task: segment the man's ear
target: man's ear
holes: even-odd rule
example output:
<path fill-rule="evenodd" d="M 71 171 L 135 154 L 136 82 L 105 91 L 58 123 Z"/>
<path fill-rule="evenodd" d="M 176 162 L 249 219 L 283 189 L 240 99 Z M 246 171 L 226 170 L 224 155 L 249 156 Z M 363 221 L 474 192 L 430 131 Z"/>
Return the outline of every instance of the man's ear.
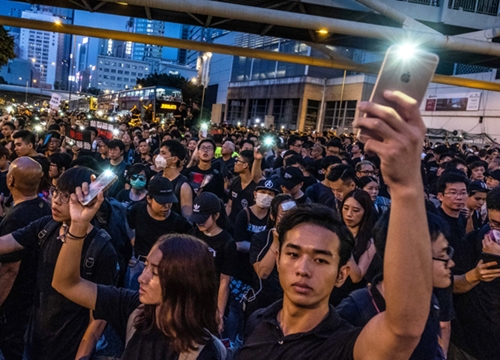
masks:
<path fill-rule="evenodd" d="M 442 202 L 443 200 L 443 193 L 439 192 L 438 191 L 437 196 L 438 200 Z"/>
<path fill-rule="evenodd" d="M 14 181 L 14 176 L 10 175 L 7 175 L 6 180 L 6 181 L 8 188 L 14 187 L 15 179 Z"/>
<path fill-rule="evenodd" d="M 347 262 L 347 264 L 343 266 L 342 266 L 339 270 L 336 281 L 335 282 L 335 287 L 340 288 L 344 283 L 349 275 L 350 271 L 350 267 Z"/>

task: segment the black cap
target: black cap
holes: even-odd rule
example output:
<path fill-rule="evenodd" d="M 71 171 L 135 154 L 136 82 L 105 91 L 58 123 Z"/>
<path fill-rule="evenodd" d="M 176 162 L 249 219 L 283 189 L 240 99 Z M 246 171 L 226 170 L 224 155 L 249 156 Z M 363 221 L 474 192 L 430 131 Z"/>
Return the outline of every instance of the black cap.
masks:
<path fill-rule="evenodd" d="M 500 169 L 495 170 L 490 172 L 485 172 L 484 175 L 486 177 L 491 177 L 496 180 L 499 181 L 500 181 Z"/>
<path fill-rule="evenodd" d="M 221 206 L 219 198 L 215 194 L 208 192 L 203 192 L 195 198 L 193 202 L 193 210 L 191 215 L 189 219 L 192 223 L 198 224 L 202 224 L 206 222 L 210 216 L 215 214 L 221 211 Z"/>
<path fill-rule="evenodd" d="M 468 190 L 469 194 L 473 194 L 477 192 L 488 192 L 489 190 L 484 182 L 479 180 L 476 180 L 469 183 Z"/>
<path fill-rule="evenodd" d="M 173 188 L 171 182 L 166 178 L 161 176 L 157 176 L 152 179 L 149 184 L 148 189 L 148 196 L 152 197 L 157 203 L 161 204 L 174 203 L 178 203 L 178 199 L 173 192 Z"/>
<path fill-rule="evenodd" d="M 299 168 L 291 166 L 286 168 L 285 169 L 281 176 L 281 185 L 288 189 L 291 189 L 296 186 L 302 182 L 303 182 L 304 178 L 302 171 Z"/>
<path fill-rule="evenodd" d="M 255 189 L 256 191 L 261 190 L 269 190 L 275 192 L 275 194 L 281 193 L 276 182 L 274 182 L 270 179 L 262 179 L 264 180 L 260 180 Z"/>

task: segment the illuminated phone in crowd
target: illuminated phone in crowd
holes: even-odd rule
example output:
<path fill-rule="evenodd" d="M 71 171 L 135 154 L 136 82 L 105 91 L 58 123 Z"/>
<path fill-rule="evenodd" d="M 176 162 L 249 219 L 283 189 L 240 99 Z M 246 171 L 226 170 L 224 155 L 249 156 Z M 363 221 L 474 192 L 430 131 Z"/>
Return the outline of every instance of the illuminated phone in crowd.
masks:
<path fill-rule="evenodd" d="M 386 90 L 395 91 L 399 91 L 416 100 L 419 106 L 420 106 L 429 84 L 433 77 L 439 61 L 439 57 L 435 54 L 420 50 L 410 46 L 391 46 L 387 51 L 376 82 L 369 101 L 393 108 L 395 104 L 387 100 L 383 95 Z M 358 136 L 367 137 L 371 137 L 368 129 L 359 129 Z"/>
<path fill-rule="evenodd" d="M 96 180 L 89 185 L 89 192 L 81 203 L 85 206 L 92 202 L 97 196 L 99 192 L 103 192 L 110 188 L 113 183 L 117 180 L 118 176 L 110 170 L 106 170 L 98 176 Z"/>

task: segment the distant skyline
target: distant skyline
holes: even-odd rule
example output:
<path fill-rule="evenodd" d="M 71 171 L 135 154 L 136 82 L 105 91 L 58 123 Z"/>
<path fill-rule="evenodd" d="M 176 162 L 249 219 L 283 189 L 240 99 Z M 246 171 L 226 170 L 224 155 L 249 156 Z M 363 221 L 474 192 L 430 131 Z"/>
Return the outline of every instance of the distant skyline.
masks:
<path fill-rule="evenodd" d="M 102 24 L 106 24 L 106 29 L 121 31 L 126 31 L 125 27 L 126 21 L 130 18 L 122 16 L 99 13 L 100 12 L 91 13 L 86 11 L 76 10 L 74 18 L 74 25 L 78 25 L 98 28 L 102 28 Z M 23 2 L 10 1 L 6 0 L 0 0 L 0 15 L 8 16 L 11 8 L 18 8 L 22 10 L 30 10 L 30 5 Z M 89 64 L 95 65 L 96 59 L 97 61 L 99 39 L 95 38 L 89 38 Z M 182 25 L 173 23 L 165 23 L 165 36 L 169 37 L 180 38 Z M 177 60 L 178 49 L 175 48 L 163 47 L 162 56 L 164 59 Z M 77 44 L 82 42 L 83 36 L 77 36 Z"/>

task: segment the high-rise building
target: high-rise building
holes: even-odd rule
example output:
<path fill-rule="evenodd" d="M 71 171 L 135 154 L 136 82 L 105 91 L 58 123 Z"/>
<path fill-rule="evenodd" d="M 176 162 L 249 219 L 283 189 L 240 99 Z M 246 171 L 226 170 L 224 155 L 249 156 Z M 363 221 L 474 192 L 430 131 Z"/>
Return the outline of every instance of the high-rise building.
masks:
<path fill-rule="evenodd" d="M 96 87 L 104 91 L 118 91 L 133 88 L 136 84 L 137 78 L 143 78 L 150 74 L 151 69 L 149 63 L 142 61 L 137 61 L 126 59 L 109 56 L 98 56 L 96 70 Z"/>
<path fill-rule="evenodd" d="M 64 41 L 62 34 L 22 28 L 19 41 L 20 57 L 23 59 L 32 61 L 35 67 L 41 74 L 40 80 L 42 84 L 52 87 L 56 80 L 56 70 L 58 67 L 60 53 L 60 49 Z M 60 18 L 47 11 L 42 10 L 41 12 L 25 11 L 22 12 L 22 18 L 36 20 L 52 22 L 60 21 Z"/>
<path fill-rule="evenodd" d="M 121 41 L 109 39 L 99 39 L 99 45 L 98 54 L 104 56 L 109 56 L 127 59 L 131 59 L 131 51 L 132 43 L 127 41 Z"/>
<path fill-rule="evenodd" d="M 140 18 L 134 19 L 134 32 L 140 34 L 150 35 L 157 36 L 164 36 L 165 28 L 165 23 L 161 21 L 155 20 L 151 20 Z M 139 61 L 144 61 L 151 58 L 161 59 L 163 47 L 157 45 L 138 43 L 134 43 L 133 46 L 132 59 Z"/>
<path fill-rule="evenodd" d="M 186 49 L 179 49 L 178 52 L 178 57 L 177 62 L 182 65 L 186 65 L 187 51 Z M 190 39 L 189 38 L 189 33 L 191 26 L 189 25 L 182 25 L 181 27 L 181 31 L 180 38 L 184 40 Z"/>
<path fill-rule="evenodd" d="M 77 58 L 78 60 L 77 71 L 81 71 L 85 69 L 87 66 L 88 61 L 89 43 L 89 37 L 84 37 L 81 44 L 78 44 L 78 54 Z"/>

